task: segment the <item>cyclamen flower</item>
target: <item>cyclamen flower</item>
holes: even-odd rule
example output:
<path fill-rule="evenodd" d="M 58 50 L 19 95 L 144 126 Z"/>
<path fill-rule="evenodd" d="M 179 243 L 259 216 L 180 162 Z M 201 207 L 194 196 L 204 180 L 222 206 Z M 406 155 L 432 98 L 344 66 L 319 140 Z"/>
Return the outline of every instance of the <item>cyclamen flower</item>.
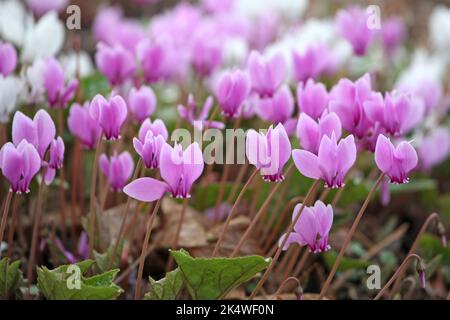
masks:
<path fill-rule="evenodd" d="M 329 71 L 330 67 L 330 59 L 327 47 L 322 43 L 318 43 L 320 44 L 313 45 L 307 48 L 303 53 L 297 52 L 293 52 L 292 56 L 293 66 L 293 76 L 297 82 L 304 82 L 310 79 L 316 79 L 325 72 Z"/>
<path fill-rule="evenodd" d="M 450 152 L 450 132 L 446 127 L 441 127 L 432 130 L 421 142 L 419 147 L 418 152 L 420 163 L 421 168 L 427 171 L 429 170 L 443 161 L 449 156 Z"/>
<path fill-rule="evenodd" d="M 423 117 L 425 109 L 424 105 L 421 100 L 405 93 L 397 92 L 392 93 L 386 93 L 383 101 L 381 94 L 377 95 L 376 98 L 364 103 L 364 111 L 370 121 L 380 123 L 387 133 L 394 136 L 403 135 L 407 133 L 417 125 Z"/>
<path fill-rule="evenodd" d="M 45 165 L 47 166 L 44 172 L 44 182 L 48 185 L 53 181 L 56 173 L 56 169 L 60 169 L 63 165 L 64 157 L 65 146 L 63 141 L 61 137 L 56 138 L 58 139 L 54 139 L 50 145 L 49 152 L 49 161 Z"/>
<path fill-rule="evenodd" d="M 135 150 L 139 155 L 143 161 L 146 168 L 153 169 L 159 168 L 160 153 L 163 146 L 168 137 L 168 133 L 166 128 L 164 124 L 160 119 L 156 119 L 153 123 L 148 119 L 146 119 L 141 126 L 138 134 L 138 138 L 133 138 L 133 145 Z"/>
<path fill-rule="evenodd" d="M 95 96 L 90 104 L 90 113 L 91 117 L 95 119 L 99 124 L 107 140 L 112 140 L 120 138 L 120 129 L 126 119 L 127 115 L 127 107 L 125 102 L 122 97 L 118 95 L 114 95 L 107 101 L 103 96 L 99 94 Z"/>
<path fill-rule="evenodd" d="M 319 253 L 328 251 L 331 247 L 328 243 L 328 237 L 333 221 L 333 209 L 330 205 L 326 205 L 321 201 L 319 200 L 315 202 L 314 206 L 304 208 L 294 227 L 294 231 L 289 234 L 286 242 L 282 250 L 287 250 L 291 243 L 297 243 L 302 246 L 308 246 L 310 252 Z M 292 219 L 294 220 L 298 213 L 302 205 L 298 203 L 294 209 Z M 279 241 L 280 247 L 287 234 L 284 234 Z"/>
<path fill-rule="evenodd" d="M 344 177 L 356 161 L 356 147 L 353 135 L 349 136 L 337 143 L 336 135 L 332 133 L 331 138 L 326 135 L 323 136 L 318 151 L 318 155 L 306 150 L 293 150 L 292 155 L 295 164 L 299 171 L 305 176 L 314 179 L 321 179 L 325 181 L 325 185 L 330 188 L 338 188 L 344 186 Z"/>
<path fill-rule="evenodd" d="M 318 154 L 319 146 L 323 136 L 331 137 L 334 132 L 336 139 L 340 139 L 342 133 L 341 124 L 338 116 L 334 113 L 324 113 L 321 118 L 317 122 L 306 113 L 301 113 L 298 121 L 297 128 L 297 136 L 300 142 L 301 147 L 305 150 L 312 152 L 310 153 Z"/>
<path fill-rule="evenodd" d="M 38 153 L 42 160 L 49 146 L 52 142 L 55 136 L 56 130 L 54 122 L 50 116 L 45 110 L 41 109 L 35 115 L 33 119 L 31 119 L 19 111 L 15 113 L 12 124 L 12 141 L 17 147 L 23 139 L 34 145 Z"/>
<path fill-rule="evenodd" d="M 130 92 L 128 96 L 128 106 L 131 113 L 138 122 L 141 123 L 147 118 L 153 114 L 156 109 L 156 97 L 152 89 L 149 87 L 142 86 L 141 88 L 137 89 L 133 87 Z"/>
<path fill-rule="evenodd" d="M 90 115 L 89 106 L 89 102 L 85 102 L 83 106 L 77 103 L 73 104 L 70 109 L 69 114 L 67 121 L 69 130 L 73 135 L 79 139 L 83 148 L 90 149 L 94 149 L 98 140 L 99 140 L 101 133 L 101 128 L 98 122 Z"/>
<path fill-rule="evenodd" d="M 205 101 L 201 111 L 200 111 L 198 106 L 194 99 L 193 95 L 189 93 L 188 99 L 187 106 L 179 104 L 178 107 L 178 115 L 183 119 L 187 121 L 197 129 L 200 130 L 205 126 L 209 128 L 223 129 L 226 126 L 221 121 L 208 120 L 209 113 L 213 105 L 213 97 L 209 96 Z"/>
<path fill-rule="evenodd" d="M 27 0 L 26 2 L 35 15 L 39 17 L 50 11 L 54 11 L 59 12 L 63 10 L 63 9 L 67 7 L 69 1 L 67 0 Z"/>
<path fill-rule="evenodd" d="M 372 124 L 365 114 L 364 107 L 364 103 L 376 98 L 376 94 L 371 90 L 371 82 L 369 74 L 366 74 L 354 83 L 347 79 L 341 79 L 338 83 L 332 90 L 330 94 L 329 110 L 336 113 L 339 117 L 342 124 L 342 127 L 351 133 L 357 138 L 361 139 L 365 137 L 372 126 Z"/>
<path fill-rule="evenodd" d="M 252 51 L 249 56 L 247 66 L 250 77 L 252 89 L 255 92 L 261 97 L 270 97 L 275 93 L 282 83 L 286 76 L 286 61 L 281 53 L 276 54 L 270 58 L 266 58 L 256 51 Z"/>
<path fill-rule="evenodd" d="M 4 43 L 0 41 L 0 75 L 7 76 L 11 74 L 15 69 L 17 64 L 17 55 L 16 51 L 13 46 L 9 43 Z"/>
<path fill-rule="evenodd" d="M 374 34 L 373 30 L 369 29 L 368 25 L 368 21 L 369 17 L 365 10 L 357 6 L 346 9 L 348 10 L 341 10 L 337 13 L 336 18 L 336 25 L 340 33 L 346 40 L 350 42 L 353 48 L 353 52 L 360 57 L 366 53 L 367 49 L 373 38 Z"/>
<path fill-rule="evenodd" d="M 160 158 L 160 173 L 164 181 L 157 180 L 152 178 L 140 178 L 125 186 L 124 191 L 127 195 L 140 201 L 151 202 L 160 199 L 168 191 L 173 197 L 180 198 L 189 198 L 192 185 L 202 174 L 204 167 L 204 163 L 201 149 L 197 143 L 192 143 L 183 151 L 181 145 L 176 144 L 173 148 L 167 143 L 162 146 Z"/>
<path fill-rule="evenodd" d="M 0 151 L 0 167 L 3 174 L 9 182 L 10 184 L 11 191 L 17 193 L 29 193 L 29 186 L 32 179 L 38 172 L 41 167 L 41 159 L 38 152 L 33 145 L 25 140 L 21 140 L 17 147 L 13 144 L 9 142 L 2 147 Z"/>
<path fill-rule="evenodd" d="M 121 46 L 117 45 L 109 46 L 103 43 L 99 43 L 97 46 L 97 50 L 95 57 L 96 64 L 101 73 L 104 74 L 109 81 L 114 86 L 121 85 L 127 80 L 133 77 L 135 70 L 135 64 L 133 54 Z"/>
<path fill-rule="evenodd" d="M 417 166 L 418 160 L 417 153 L 410 143 L 403 141 L 396 147 L 383 135 L 381 133 L 378 137 L 375 152 L 375 161 L 379 169 L 389 177 L 392 183 L 396 183 L 401 184 L 409 182 L 408 174 Z"/>
<path fill-rule="evenodd" d="M 140 42 L 137 47 L 137 57 L 144 73 L 145 80 L 149 83 L 153 83 L 168 78 L 171 74 L 173 67 L 172 63 L 173 49 L 167 38 L 159 38 L 152 41 L 148 39 L 145 39 Z"/>
<path fill-rule="evenodd" d="M 74 79 L 68 86 L 65 86 L 65 82 L 64 75 L 62 68 L 58 61 L 53 58 L 46 59 L 46 61 L 42 71 L 42 79 L 44 88 L 47 95 L 47 99 L 50 107 L 64 108 L 70 100 L 72 100 L 75 95 L 76 91 L 78 87 L 78 80 Z"/>
<path fill-rule="evenodd" d="M 274 129 L 271 125 L 266 134 L 262 133 L 259 133 L 252 129 L 247 132 L 246 139 L 246 155 L 250 164 L 254 165 L 259 170 L 265 181 L 277 182 L 284 180 L 283 172 L 283 168 L 290 158 L 291 150 L 291 145 L 286 130 L 282 124 L 278 124 Z"/>
<path fill-rule="evenodd" d="M 222 75 L 218 82 L 216 93 L 217 99 L 220 106 L 224 115 L 232 118 L 238 116 L 241 107 L 244 101 L 247 97 L 249 93 L 250 87 L 250 83 L 247 74 L 239 70 L 229 71 Z"/>
<path fill-rule="evenodd" d="M 290 90 L 287 85 L 283 85 L 272 97 L 262 98 L 258 100 L 256 111 L 257 113 L 262 119 L 270 121 L 274 124 L 283 123 L 283 124 L 290 119 L 294 111 L 294 99 Z"/>
<path fill-rule="evenodd" d="M 391 53 L 405 40 L 406 34 L 405 26 L 402 20 L 398 17 L 392 17 L 387 19 L 382 22 L 381 27 L 380 33 L 383 46 L 387 53 Z"/>
<path fill-rule="evenodd" d="M 119 155 L 115 154 L 108 159 L 108 156 L 104 154 L 101 155 L 99 159 L 99 166 L 104 175 L 106 176 L 109 184 L 113 191 L 120 191 L 124 187 L 126 183 L 130 178 L 133 173 L 134 165 L 133 159 L 129 152 L 125 151 L 120 154 Z"/>
<path fill-rule="evenodd" d="M 210 75 L 219 67 L 222 62 L 222 49 L 221 44 L 216 40 L 215 42 L 211 36 L 208 32 L 201 31 L 202 34 L 197 35 L 193 41 L 192 56 L 192 62 L 194 69 L 200 76 L 205 77 Z"/>
<path fill-rule="evenodd" d="M 323 113 L 327 107 L 329 100 L 328 93 L 325 87 L 322 83 L 316 83 L 311 79 L 306 82 L 306 84 L 300 83 L 297 87 L 297 99 L 300 111 L 301 112 L 305 113 L 315 120 L 319 118 Z"/>

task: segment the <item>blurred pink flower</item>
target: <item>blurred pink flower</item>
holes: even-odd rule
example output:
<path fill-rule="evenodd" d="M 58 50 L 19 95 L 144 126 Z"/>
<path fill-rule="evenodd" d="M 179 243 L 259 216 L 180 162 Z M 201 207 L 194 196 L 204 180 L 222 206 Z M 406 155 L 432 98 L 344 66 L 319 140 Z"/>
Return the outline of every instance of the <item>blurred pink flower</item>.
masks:
<path fill-rule="evenodd" d="M 42 71 L 42 75 L 43 83 L 47 97 L 48 103 L 51 108 L 65 108 L 70 100 L 74 98 L 76 91 L 78 87 L 78 80 L 74 79 L 66 86 L 65 84 L 64 73 L 60 63 L 53 57 L 46 60 Z"/>
<path fill-rule="evenodd" d="M 297 82 L 304 82 L 311 78 L 312 79 L 317 79 L 321 75 L 328 72 L 333 65 L 330 59 L 330 55 L 327 48 L 323 43 L 319 43 L 311 46 L 306 49 L 303 53 L 297 52 L 293 52 L 293 73 L 294 77 Z"/>
<path fill-rule="evenodd" d="M 269 58 L 262 56 L 258 51 L 252 51 L 249 56 L 247 63 L 247 67 L 250 78 L 252 91 L 258 93 L 261 98 L 272 97 L 273 95 L 281 85 L 286 76 L 287 67 L 285 59 L 281 53 L 276 54 Z"/>
<path fill-rule="evenodd" d="M 95 58 L 96 64 L 99 70 L 109 81 L 112 86 L 122 85 L 126 80 L 130 79 L 134 76 L 135 70 L 135 63 L 133 54 L 120 45 L 116 44 L 109 46 L 104 43 L 98 43 Z"/>
<path fill-rule="evenodd" d="M 120 131 L 121 127 L 125 121 L 127 116 L 127 106 L 124 100 L 121 96 L 117 95 L 112 95 L 107 101 L 103 96 L 98 94 L 93 99 L 90 104 L 89 110 L 92 118 L 96 120 L 99 124 L 107 140 L 112 140 L 120 138 Z"/>
<path fill-rule="evenodd" d="M 156 109 L 157 100 L 153 90 L 149 87 L 143 86 L 138 89 L 134 87 L 130 90 L 128 97 L 128 107 L 131 113 L 136 120 L 141 124 L 144 120 L 152 115 Z"/>
<path fill-rule="evenodd" d="M 301 112 L 305 113 L 315 120 L 316 120 L 321 116 L 328 105 L 329 99 L 328 93 L 325 87 L 322 83 L 316 83 L 311 79 L 306 82 L 306 86 L 304 83 L 300 83 L 297 87 L 297 99 L 300 111 Z"/>
<path fill-rule="evenodd" d="M 11 74 L 15 69 L 17 64 L 17 54 L 15 48 L 9 43 L 4 43 L 0 40 L 0 75 L 7 76 Z"/>
<path fill-rule="evenodd" d="M 26 0 L 26 1 L 28 5 L 35 15 L 39 17 L 50 11 L 55 11 L 60 12 L 64 9 L 66 8 L 70 1 L 66 0 Z"/>
<path fill-rule="evenodd" d="M 108 180 L 108 184 L 109 184 L 113 191 L 120 191 L 124 187 L 126 183 L 130 178 L 133 173 L 134 165 L 133 159 L 129 152 L 125 151 L 118 155 L 114 154 L 109 159 L 108 156 L 104 154 L 101 155 L 99 159 L 99 166 L 101 170 Z"/>
<path fill-rule="evenodd" d="M 209 114 L 211 109 L 213 105 L 213 97 L 209 96 L 205 101 L 201 111 L 199 107 L 195 101 L 193 95 L 189 93 L 188 101 L 186 106 L 179 104 L 178 107 L 178 115 L 183 119 L 187 121 L 197 129 L 201 131 L 203 127 L 210 128 L 223 129 L 225 126 L 223 122 L 211 120 L 212 121 L 208 120 Z"/>
<path fill-rule="evenodd" d="M 418 153 L 420 161 L 421 168 L 427 171 L 444 161 L 449 156 L 450 152 L 450 130 L 444 127 L 440 127 L 434 129 L 425 136 L 421 142 L 418 149 Z"/>
<path fill-rule="evenodd" d="M 258 100 L 256 111 L 260 118 L 272 122 L 275 126 L 279 123 L 283 124 L 290 119 L 294 111 L 294 99 L 290 90 L 287 85 L 283 85 L 271 97 L 261 98 Z"/>
<path fill-rule="evenodd" d="M 250 83 L 247 74 L 242 71 L 238 70 L 225 72 L 218 81 L 216 92 L 216 97 L 224 115 L 231 118 L 237 117 L 239 115 L 240 109 L 244 101 L 247 97 L 249 93 L 250 87 Z"/>
<path fill-rule="evenodd" d="M 83 106 L 77 103 L 75 103 L 71 106 L 67 120 L 69 131 L 76 137 L 80 140 L 82 147 L 89 149 L 94 149 L 99 138 L 101 134 L 101 128 L 98 123 L 95 119 L 91 117 L 89 110 L 89 102 L 85 102 Z"/>

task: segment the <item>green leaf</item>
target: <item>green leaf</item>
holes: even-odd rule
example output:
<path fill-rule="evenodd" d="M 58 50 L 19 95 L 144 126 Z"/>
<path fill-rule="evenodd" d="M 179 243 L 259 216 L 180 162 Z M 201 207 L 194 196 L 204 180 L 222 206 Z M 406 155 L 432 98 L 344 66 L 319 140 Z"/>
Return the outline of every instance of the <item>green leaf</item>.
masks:
<path fill-rule="evenodd" d="M 93 98 L 97 94 L 103 94 L 103 95 L 107 94 L 110 89 L 109 84 L 105 76 L 98 72 L 96 72 L 81 79 L 81 88 L 84 100 L 89 100 Z"/>
<path fill-rule="evenodd" d="M 264 259 L 263 257 L 255 255 L 243 257 L 231 258 L 192 258 L 187 251 L 182 249 L 177 251 L 170 251 L 183 275 L 188 290 L 192 298 L 196 300 L 202 300 L 221 299 L 232 289 L 249 280 L 259 272 L 263 270 L 269 266 L 271 259 Z"/>
<path fill-rule="evenodd" d="M 76 264 L 80 272 L 75 268 L 68 269 L 74 265 L 64 265 L 52 270 L 47 269 L 45 266 L 37 268 L 38 282 L 39 288 L 47 300 L 107 300 L 116 298 L 123 290 L 113 282 L 119 270 L 115 269 L 107 272 L 89 277 L 82 276 L 93 264 L 94 260 L 86 260 Z"/>
<path fill-rule="evenodd" d="M 11 262 L 9 258 L 5 256 L 0 262 L 0 299 L 9 299 L 23 283 L 23 276 L 22 272 L 19 267 L 20 267 L 20 260 L 18 260 Z"/>
<path fill-rule="evenodd" d="M 183 276 L 179 268 L 178 268 L 166 274 L 166 277 L 156 282 L 152 277 L 149 277 L 150 287 L 150 292 L 146 293 L 144 298 L 147 300 L 175 300 L 178 296 L 183 286 Z"/>
<path fill-rule="evenodd" d="M 110 270 L 111 268 L 109 267 L 115 244 L 114 243 L 109 246 L 109 247 L 106 252 L 102 253 L 98 253 L 97 251 L 94 251 L 94 256 L 98 270 L 101 272 L 105 272 Z M 124 243 L 123 238 L 119 243 L 119 244 L 116 255 L 113 262 L 112 268 L 119 268 L 120 264 L 120 256 L 121 258 Z"/>
<path fill-rule="evenodd" d="M 343 257 L 340 264 L 338 268 L 338 272 L 340 272 L 353 269 L 366 269 L 371 263 L 371 262 L 358 259 L 354 259 Z M 334 251 L 327 251 L 323 256 L 328 269 L 331 269 L 337 257 L 337 253 Z"/>

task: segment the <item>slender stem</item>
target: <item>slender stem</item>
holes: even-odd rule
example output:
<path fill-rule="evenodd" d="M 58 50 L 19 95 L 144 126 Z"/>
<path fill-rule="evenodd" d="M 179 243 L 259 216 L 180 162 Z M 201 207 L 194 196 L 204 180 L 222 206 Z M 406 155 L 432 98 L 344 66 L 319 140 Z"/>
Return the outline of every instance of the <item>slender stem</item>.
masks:
<path fill-rule="evenodd" d="M 184 222 L 185 215 L 189 199 L 190 198 L 184 198 L 183 201 L 181 210 L 180 217 L 177 227 L 175 236 L 174 241 L 172 245 L 172 249 L 175 250 L 177 249 L 180 236 L 183 222 Z M 170 254 L 169 259 L 166 268 L 166 272 L 170 271 L 172 269 L 174 261 L 173 260 L 172 256 Z"/>
<path fill-rule="evenodd" d="M 14 240 L 14 235 L 17 224 L 17 213 L 18 201 L 19 197 L 16 193 L 14 196 L 13 202 L 12 215 L 10 228 L 8 234 L 8 242 L 7 257 L 11 257 L 12 256 Z"/>
<path fill-rule="evenodd" d="M 161 199 L 158 199 L 154 208 L 151 214 L 150 220 L 148 223 L 147 229 L 140 257 L 139 264 L 138 272 L 135 291 L 135 300 L 136 300 L 140 299 L 141 295 L 141 285 L 145 260 L 146 255 L 150 237 L 155 217 L 159 209 L 161 201 Z"/>
<path fill-rule="evenodd" d="M 390 286 L 404 270 L 407 264 L 411 259 L 416 259 L 420 264 L 422 260 L 417 254 L 409 254 L 404 260 L 394 274 L 381 290 L 378 293 L 375 297 L 374 300 L 379 300 L 387 290 Z"/>
<path fill-rule="evenodd" d="M 233 185 L 230 193 L 227 199 L 227 202 L 230 203 L 233 201 L 237 193 L 239 186 L 242 181 L 244 177 L 246 172 L 249 165 L 250 164 L 246 163 L 242 165 L 241 166 L 236 179 Z"/>
<path fill-rule="evenodd" d="M 95 245 L 94 237 L 95 235 L 95 222 L 96 218 L 95 207 L 96 185 L 97 181 L 97 174 L 98 162 L 102 143 L 103 139 L 103 132 L 98 141 L 95 154 L 94 161 L 92 165 L 91 185 L 90 198 L 90 206 L 88 223 L 89 241 L 89 249 L 90 257 L 93 258 L 93 253 Z"/>
<path fill-rule="evenodd" d="M 215 215 L 214 219 L 216 223 L 219 219 L 219 213 L 220 205 L 222 202 L 224 196 L 225 190 L 225 186 L 228 178 L 230 166 L 231 166 L 229 159 L 230 153 L 230 147 L 233 146 L 234 148 L 234 136 L 233 134 L 231 141 L 227 141 L 226 150 L 226 162 L 224 165 L 224 169 L 222 175 L 218 194 L 215 209 Z M 240 115 L 236 120 L 234 125 L 233 128 L 233 132 L 239 127 L 242 119 L 242 115 Z"/>
<path fill-rule="evenodd" d="M 305 197 L 305 201 L 302 204 L 297 214 L 292 221 L 288 228 L 286 232 L 286 236 L 284 237 L 282 242 L 276 252 L 269 266 L 266 270 L 263 276 L 258 283 L 256 287 L 252 293 L 249 299 L 253 299 L 261 288 L 267 279 L 278 260 L 288 239 L 288 235 L 291 233 L 307 203 L 309 202 L 311 197 L 315 192 L 316 187 L 320 184 L 320 180 L 315 180 L 309 189 Z"/>
<path fill-rule="evenodd" d="M 281 185 L 282 184 L 281 180 L 280 182 L 278 182 L 273 186 L 271 191 L 251 222 L 247 229 L 243 235 L 235 248 L 232 253 L 230 257 L 235 257 L 239 252 L 243 244 L 246 240 L 252 231 L 259 220 L 263 215 L 268 207 L 272 199 Z M 286 173 L 287 174 L 291 171 L 292 167 L 292 163 L 287 170 Z"/>
<path fill-rule="evenodd" d="M 226 233 L 228 227 L 233 217 L 237 207 L 245 193 L 246 190 L 257 174 L 258 170 L 255 168 L 253 172 L 241 190 L 226 220 L 221 233 L 213 251 L 212 256 L 216 256 L 218 250 L 223 240 Z"/>
<path fill-rule="evenodd" d="M 438 222 L 440 221 L 439 215 L 436 213 L 431 213 L 427 218 L 423 224 L 416 237 L 408 252 L 407 256 L 412 254 L 415 253 L 418 245 L 422 236 L 427 230 L 430 224 L 435 221 Z M 392 298 L 395 293 L 399 288 L 401 279 L 402 279 L 403 273 L 402 271 L 398 276 L 396 280 L 390 293 L 390 297 Z"/>
<path fill-rule="evenodd" d="M 126 202 L 125 209 L 121 223 L 118 235 L 116 239 L 109 264 L 109 269 L 111 269 L 115 260 L 117 253 L 120 241 L 123 235 L 129 210 L 130 205 L 131 201 L 131 197 L 128 197 Z M 140 169 L 142 162 L 141 158 L 139 158 L 139 160 L 137 164 L 133 174 L 132 181 L 136 179 Z"/>
<path fill-rule="evenodd" d="M 41 216 L 43 197 L 44 189 L 45 185 L 44 178 L 46 169 L 44 167 L 42 170 L 42 177 L 38 192 L 38 197 L 34 217 L 34 221 L 32 233 L 31 249 L 30 250 L 28 264 L 27 274 L 28 286 L 30 289 L 33 279 L 33 273 L 35 261 L 39 230 Z"/>
<path fill-rule="evenodd" d="M 299 280 L 295 277 L 288 277 L 283 281 L 277 290 L 273 295 L 272 299 L 273 299 L 282 292 L 282 291 L 288 282 L 294 281 L 297 285 L 297 288 L 300 289 L 301 289 L 301 285 Z"/>
<path fill-rule="evenodd" d="M 353 223 L 346 237 L 338 255 L 321 291 L 319 297 L 320 301 L 326 294 L 332 281 L 335 274 L 339 266 L 347 248 L 366 209 L 373 196 L 379 185 L 384 177 L 384 173 L 381 173 L 373 186 L 369 192 Z"/>
<path fill-rule="evenodd" d="M 6 198 L 4 208 L 2 217 L 0 225 L 0 244 L 2 243 L 5 230 L 6 226 L 10 203 L 13 195 L 13 191 L 9 191 Z"/>
<path fill-rule="evenodd" d="M 61 216 L 60 218 L 60 222 L 62 237 L 63 241 L 66 241 L 67 237 L 66 224 L 67 219 L 66 216 L 67 207 L 66 202 L 64 186 L 65 182 L 65 171 L 64 166 L 59 169 L 60 180 L 59 191 Z M 59 135 L 62 137 L 64 133 L 64 117 L 62 107 L 56 111 L 58 111 L 58 127 Z"/>
<path fill-rule="evenodd" d="M 296 246 L 294 252 L 291 257 L 291 258 L 288 263 L 284 273 L 283 278 L 287 278 L 291 273 L 291 272 L 301 253 L 301 247 L 297 246 L 297 248 Z M 286 258 L 287 259 L 288 255 Z"/>
<path fill-rule="evenodd" d="M 310 251 L 308 250 L 304 250 L 304 252 L 299 262 L 293 272 L 293 275 L 298 277 L 300 274 L 310 254 Z"/>
<path fill-rule="evenodd" d="M 77 190 L 78 188 L 79 165 L 81 159 L 80 156 L 80 143 L 78 138 L 75 143 L 75 148 L 73 152 L 73 157 L 71 177 L 71 208 L 70 212 L 71 220 L 71 226 L 72 240 L 73 248 L 75 250 L 77 241 L 76 226 L 78 222 L 77 220 L 76 205 Z"/>

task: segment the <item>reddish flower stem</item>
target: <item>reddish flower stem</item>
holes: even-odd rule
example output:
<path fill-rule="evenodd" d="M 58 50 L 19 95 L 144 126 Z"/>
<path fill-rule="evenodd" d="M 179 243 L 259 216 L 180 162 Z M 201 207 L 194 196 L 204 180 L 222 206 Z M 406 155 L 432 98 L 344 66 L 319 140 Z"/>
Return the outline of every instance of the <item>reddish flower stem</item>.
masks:
<path fill-rule="evenodd" d="M 13 193 L 12 191 L 9 191 L 6 198 L 3 213 L 2 218 L 0 224 L 0 244 L 3 240 L 3 238 L 6 226 L 9 209 Z"/>
<path fill-rule="evenodd" d="M 14 196 L 13 203 L 12 212 L 11 223 L 8 234 L 8 240 L 7 257 L 11 257 L 13 252 L 15 230 L 17 225 L 17 213 L 18 201 L 19 197 L 16 193 Z"/>
<path fill-rule="evenodd" d="M 174 240 L 172 247 L 173 251 L 177 249 L 181 231 L 185 216 L 189 199 L 190 198 L 184 198 L 182 204 L 182 205 L 179 222 L 178 223 Z M 170 254 L 166 268 L 166 272 L 170 271 L 173 267 L 173 265 L 174 261 L 172 256 Z"/>

